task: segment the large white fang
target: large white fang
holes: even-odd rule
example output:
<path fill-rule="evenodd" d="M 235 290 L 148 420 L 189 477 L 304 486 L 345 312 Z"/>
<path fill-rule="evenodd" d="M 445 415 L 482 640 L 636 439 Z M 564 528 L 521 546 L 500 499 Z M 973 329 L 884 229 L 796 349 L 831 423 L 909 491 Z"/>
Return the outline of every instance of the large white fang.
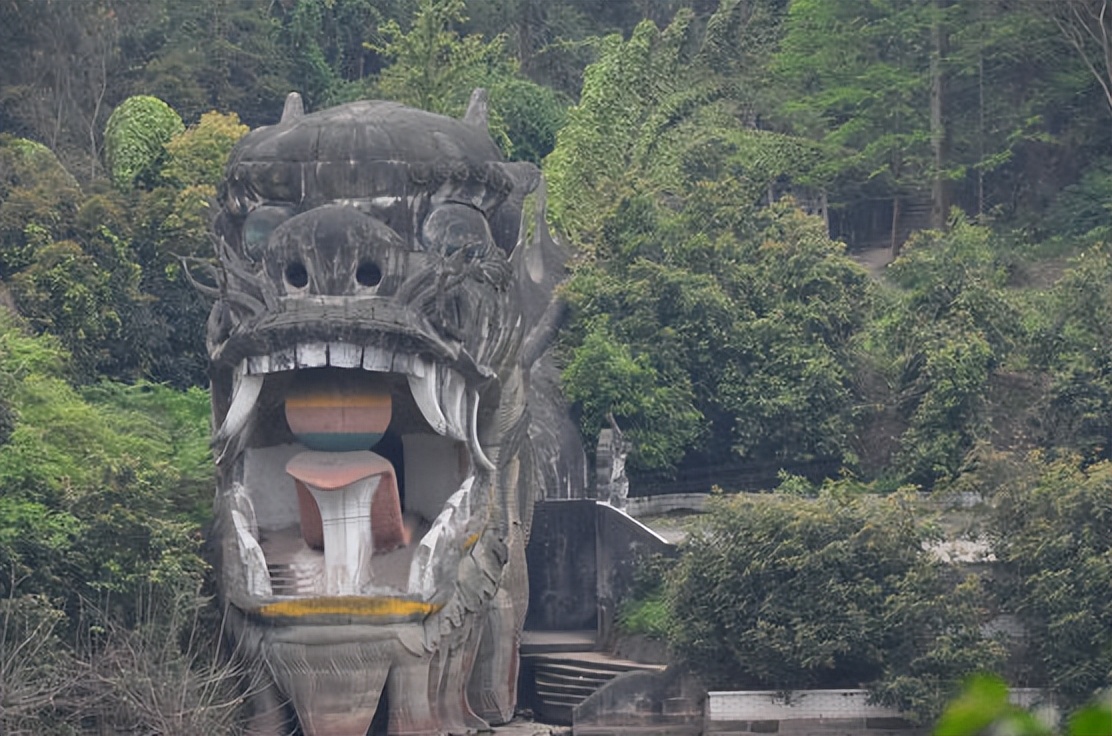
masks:
<path fill-rule="evenodd" d="M 407 590 L 410 595 L 415 594 L 426 601 L 435 594 L 438 568 L 447 571 L 455 568 L 463 552 L 464 534 L 470 519 L 470 494 L 474 479 L 473 475 L 464 480 L 459 489 L 449 497 L 443 509 L 437 517 L 429 531 L 422 537 L 411 564 Z"/>
<path fill-rule="evenodd" d="M 296 350 L 297 364 L 299 368 L 310 368 L 323 367 L 328 365 L 327 343 L 305 343 L 303 344 L 298 344 Z"/>
<path fill-rule="evenodd" d="M 411 393 L 424 418 L 437 434 L 446 435 L 448 431 L 448 423 L 441 409 L 437 399 L 437 388 L 439 369 L 435 364 L 429 363 L 424 366 L 424 375 L 419 376 L 411 374 L 407 376 Z"/>
<path fill-rule="evenodd" d="M 358 345 L 342 342 L 331 342 L 328 346 L 328 364 L 334 367 L 347 368 L 357 368 L 361 366 L 363 357 L 363 348 Z"/>
<path fill-rule="evenodd" d="M 238 555 L 238 572 L 242 577 L 238 581 L 244 588 L 247 595 L 256 599 L 268 599 L 272 597 L 273 591 L 264 553 L 259 543 L 250 533 L 248 521 L 239 510 L 232 510 L 231 515 L 234 529 L 236 548 Z"/>
<path fill-rule="evenodd" d="M 453 439 L 466 440 L 466 385 L 464 379 L 457 373 L 450 369 L 443 369 L 439 389 L 440 404 L 447 421 L 447 435 Z"/>
<path fill-rule="evenodd" d="M 228 442 L 237 436 L 247 424 L 253 413 L 264 382 L 264 375 L 247 374 L 238 376 L 233 390 L 233 394 L 228 411 L 222 424 L 214 436 L 214 445 L 222 450 L 218 453 L 222 456 Z"/>
<path fill-rule="evenodd" d="M 469 414 L 469 434 L 473 450 L 480 465 L 487 470 L 492 472 L 496 469 L 493 464 L 487 457 L 479 441 L 477 423 L 478 419 L 479 397 L 477 390 L 470 390 L 469 395 L 471 410 Z"/>

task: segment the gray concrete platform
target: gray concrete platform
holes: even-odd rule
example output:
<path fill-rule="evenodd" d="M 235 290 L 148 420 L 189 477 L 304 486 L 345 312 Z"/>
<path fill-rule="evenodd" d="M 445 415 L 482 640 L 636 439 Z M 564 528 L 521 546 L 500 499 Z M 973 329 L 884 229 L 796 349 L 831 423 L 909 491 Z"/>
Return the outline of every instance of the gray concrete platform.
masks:
<path fill-rule="evenodd" d="M 597 631 L 592 630 L 552 631 L 543 631 L 527 630 L 523 631 L 520 651 L 522 655 L 559 652 L 590 652 L 596 647 Z"/>

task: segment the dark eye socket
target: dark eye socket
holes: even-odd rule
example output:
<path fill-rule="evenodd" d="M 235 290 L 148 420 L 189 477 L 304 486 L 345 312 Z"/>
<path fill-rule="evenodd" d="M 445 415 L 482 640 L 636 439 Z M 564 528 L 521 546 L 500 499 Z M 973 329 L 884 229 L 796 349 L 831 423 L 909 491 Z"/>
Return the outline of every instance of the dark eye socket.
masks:
<path fill-rule="evenodd" d="M 291 287 L 299 289 L 306 287 L 308 283 L 308 275 L 304 264 L 299 261 L 293 261 L 286 265 L 285 274 L 286 281 Z"/>
<path fill-rule="evenodd" d="M 361 285 L 367 287 L 372 287 L 378 285 L 382 278 L 382 272 L 378 265 L 370 261 L 365 261 L 359 264 L 356 273 L 356 281 Z"/>
<path fill-rule="evenodd" d="M 292 207 L 273 205 L 265 205 L 257 208 L 249 213 L 244 221 L 243 232 L 244 247 L 246 254 L 255 259 L 265 246 L 272 232 L 281 224 L 291 217 L 294 211 Z"/>

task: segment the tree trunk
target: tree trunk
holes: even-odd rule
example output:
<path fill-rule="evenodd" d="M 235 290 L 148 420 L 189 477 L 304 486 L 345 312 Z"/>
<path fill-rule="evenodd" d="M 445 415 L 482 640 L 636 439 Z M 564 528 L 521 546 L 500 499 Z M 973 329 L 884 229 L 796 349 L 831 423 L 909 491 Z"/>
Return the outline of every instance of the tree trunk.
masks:
<path fill-rule="evenodd" d="M 823 189 L 820 196 L 820 200 L 825 230 L 827 237 L 831 236 L 830 226 L 829 207 L 828 195 L 827 191 Z"/>
<path fill-rule="evenodd" d="M 939 230 L 945 228 L 948 209 L 948 182 L 944 174 L 949 155 L 949 137 L 945 117 L 945 97 L 946 75 L 944 67 L 944 60 L 948 52 L 948 33 L 945 27 L 943 13 L 950 0 L 933 0 L 932 7 L 930 71 L 931 84 L 930 101 L 930 133 L 933 158 L 933 175 L 931 199 L 931 228 Z"/>
<path fill-rule="evenodd" d="M 890 247 L 893 258 L 898 257 L 900 249 L 899 234 L 899 230 L 901 201 L 898 194 L 893 196 L 892 205 L 892 213 Z"/>

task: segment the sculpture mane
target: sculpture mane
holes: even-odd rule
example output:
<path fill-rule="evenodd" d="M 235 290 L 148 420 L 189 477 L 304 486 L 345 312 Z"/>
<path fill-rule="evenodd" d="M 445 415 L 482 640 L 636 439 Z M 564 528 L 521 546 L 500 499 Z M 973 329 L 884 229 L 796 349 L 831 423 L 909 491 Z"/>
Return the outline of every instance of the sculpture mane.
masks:
<path fill-rule="evenodd" d="M 309 115 L 291 95 L 280 124 L 250 132 L 231 153 L 214 228 L 217 258 L 205 290 L 216 299 L 208 323 L 217 478 L 216 533 L 220 555 L 220 588 L 238 650 L 262 671 L 266 684 L 255 695 L 254 733 L 289 733 L 293 710 L 304 734 L 364 736 L 384 695 L 390 734 L 465 733 L 510 719 L 516 699 L 517 649 L 528 597 L 524 550 L 535 498 L 578 493 L 583 477 L 580 447 L 556 395 L 545 354 L 561 312 L 553 290 L 564 274 L 564 254 L 548 234 L 543 217 L 543 181 L 534 165 L 505 162 L 485 129 L 485 95 L 478 90 L 464 119 L 456 120 L 386 102 L 356 102 Z"/>

